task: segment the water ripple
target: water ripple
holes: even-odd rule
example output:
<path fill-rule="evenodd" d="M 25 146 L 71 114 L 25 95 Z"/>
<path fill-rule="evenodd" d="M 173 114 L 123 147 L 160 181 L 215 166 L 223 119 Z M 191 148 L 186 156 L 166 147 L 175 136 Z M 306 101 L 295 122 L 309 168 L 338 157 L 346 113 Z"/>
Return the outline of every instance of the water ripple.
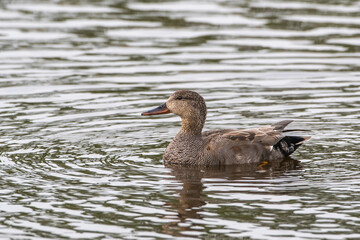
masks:
<path fill-rule="evenodd" d="M 357 1 L 322 3 L 291 1 L 210 1 L 190 2 L 186 1 L 154 2 L 72 1 L 64 0 L 30 3 L 7 1 L 0 4 L 0 82 L 1 148 L 0 161 L 1 187 L 0 194 L 0 234 L 3 238 L 20 239 L 132 239 L 136 238 L 215 239 L 239 238 L 264 239 L 360 239 L 359 158 L 360 77 L 359 64 L 359 5 Z M 162 163 L 162 151 L 179 129 L 179 118 L 173 115 L 145 118 L 139 117 L 141 112 L 164 102 L 170 93 L 179 89 L 196 90 L 205 97 L 208 107 L 207 129 L 252 127 L 286 119 L 296 119 L 293 127 L 310 129 L 313 139 L 294 154 L 294 158 L 272 163 L 264 169 L 257 166 L 224 167 L 212 169 L 182 168 L 165 168 Z"/>

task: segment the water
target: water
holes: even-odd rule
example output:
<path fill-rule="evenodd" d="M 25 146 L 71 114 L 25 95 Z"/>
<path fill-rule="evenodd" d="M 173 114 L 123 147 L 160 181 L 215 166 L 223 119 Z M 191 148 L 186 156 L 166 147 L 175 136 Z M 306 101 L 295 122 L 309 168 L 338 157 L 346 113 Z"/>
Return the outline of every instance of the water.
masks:
<path fill-rule="evenodd" d="M 0 2 L 0 150 L 0 239 L 167 239 L 171 237 L 182 239 L 360 239 L 360 176 L 359 172 L 360 88 L 360 1 L 354 1 L 215 1 L 76 1 L 64 0 L 42 1 L 4 1 Z M 180 127 L 179 119 L 172 115 L 141 118 L 140 113 L 164 102 L 170 93 L 179 89 L 196 90 L 206 98 L 209 111 L 205 129 L 254 127 L 286 119 L 296 119 L 293 127 L 310 129 L 313 139 L 297 151 L 291 159 L 262 168 L 251 166 L 211 169 L 165 168 L 162 163 L 162 152 Z"/>

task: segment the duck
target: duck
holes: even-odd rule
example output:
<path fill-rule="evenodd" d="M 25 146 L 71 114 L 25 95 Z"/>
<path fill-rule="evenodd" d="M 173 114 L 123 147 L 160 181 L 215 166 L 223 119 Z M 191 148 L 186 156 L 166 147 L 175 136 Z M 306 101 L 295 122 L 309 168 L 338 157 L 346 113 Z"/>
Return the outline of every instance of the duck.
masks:
<path fill-rule="evenodd" d="M 204 99 L 199 93 L 189 90 L 178 90 L 169 97 L 166 102 L 151 110 L 141 113 L 142 116 L 156 115 L 173 113 L 177 115 L 181 118 L 182 124 L 180 130 L 166 148 L 163 155 L 163 160 L 165 165 L 179 165 L 202 166 L 227 165 L 237 165 L 242 164 L 267 162 L 288 157 L 294 152 L 305 142 L 312 137 L 293 136 L 285 135 L 286 132 L 299 131 L 308 131 L 303 129 L 284 129 L 294 120 L 282 120 L 271 125 L 267 125 L 256 128 L 246 129 L 223 129 L 206 131 L 202 131 L 205 123 L 207 112 L 206 104 Z"/>

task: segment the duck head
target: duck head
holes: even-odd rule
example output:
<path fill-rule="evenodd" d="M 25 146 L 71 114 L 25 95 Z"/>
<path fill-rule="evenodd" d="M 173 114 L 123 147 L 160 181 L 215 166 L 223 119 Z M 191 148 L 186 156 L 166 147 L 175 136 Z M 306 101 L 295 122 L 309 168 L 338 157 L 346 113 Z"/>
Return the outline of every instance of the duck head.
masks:
<path fill-rule="evenodd" d="M 206 115 L 206 106 L 205 101 L 202 96 L 197 93 L 193 91 L 187 90 L 179 90 L 172 94 L 166 102 L 158 107 L 148 111 L 142 113 L 142 115 L 155 115 L 173 113 L 183 118 L 190 118 L 196 116 Z"/>
<path fill-rule="evenodd" d="M 207 113 L 205 101 L 202 96 L 197 93 L 193 91 L 185 90 L 179 90 L 172 94 L 165 103 L 156 108 L 146 112 L 143 112 L 142 115 L 155 115 L 173 113 L 181 117 L 183 122 L 182 127 L 183 131 L 192 130 L 201 130 L 204 124 L 206 117 L 206 113 Z"/>

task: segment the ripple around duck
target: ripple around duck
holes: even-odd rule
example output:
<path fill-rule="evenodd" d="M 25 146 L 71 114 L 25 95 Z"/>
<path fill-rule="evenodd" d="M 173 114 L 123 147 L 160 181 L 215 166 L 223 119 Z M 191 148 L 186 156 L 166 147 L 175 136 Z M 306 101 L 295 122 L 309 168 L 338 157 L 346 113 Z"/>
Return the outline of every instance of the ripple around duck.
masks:
<path fill-rule="evenodd" d="M 359 121 L 360 113 L 359 30 L 358 1 L 331 4 L 293 1 L 258 1 L 244 2 L 222 1 L 190 2 L 184 1 L 158 2 L 141 2 L 83 1 L 79 3 L 64 1 L 39 1 L 29 4 L 8 0 L 0 4 L 0 87 L 0 175 L 0 212 L 0 235 L 4 238 L 25 239 L 69 239 L 200 238 L 303 239 L 331 239 L 360 238 L 359 225 Z M 293 155 L 294 159 L 278 162 L 264 168 L 256 166 L 226 167 L 213 169 L 167 168 L 162 165 L 162 151 L 179 129 L 179 118 L 173 115 L 145 118 L 139 116 L 140 112 L 163 103 L 170 93 L 179 89 L 194 89 L 206 97 L 208 108 L 207 129 L 252 127 L 285 119 L 296 119 L 292 127 L 309 129 L 313 138 Z"/>

